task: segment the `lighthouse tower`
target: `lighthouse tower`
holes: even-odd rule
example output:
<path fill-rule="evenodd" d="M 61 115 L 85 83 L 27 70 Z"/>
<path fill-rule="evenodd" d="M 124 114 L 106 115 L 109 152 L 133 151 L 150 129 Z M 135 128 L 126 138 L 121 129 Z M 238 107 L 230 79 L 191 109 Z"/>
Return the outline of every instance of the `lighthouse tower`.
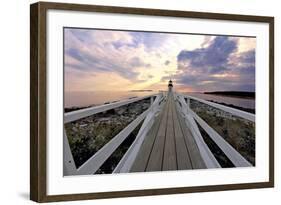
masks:
<path fill-rule="evenodd" d="M 168 85 L 168 90 L 170 94 L 172 91 L 173 86 L 172 81 L 170 78 Z"/>

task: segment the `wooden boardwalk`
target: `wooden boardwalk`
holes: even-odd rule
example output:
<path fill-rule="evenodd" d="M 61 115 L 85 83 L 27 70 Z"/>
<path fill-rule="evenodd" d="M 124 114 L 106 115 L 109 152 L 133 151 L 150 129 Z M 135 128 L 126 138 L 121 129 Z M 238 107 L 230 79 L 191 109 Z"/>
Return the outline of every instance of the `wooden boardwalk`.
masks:
<path fill-rule="evenodd" d="M 136 158 L 131 168 L 131 172 L 157 171 L 174 170 L 178 170 L 197 169 L 206 168 L 197 146 L 193 137 L 182 116 L 178 113 L 174 99 L 173 93 L 169 92 L 167 99 L 165 103 L 164 107 L 160 113 L 156 118 L 154 123 L 141 146 Z"/>

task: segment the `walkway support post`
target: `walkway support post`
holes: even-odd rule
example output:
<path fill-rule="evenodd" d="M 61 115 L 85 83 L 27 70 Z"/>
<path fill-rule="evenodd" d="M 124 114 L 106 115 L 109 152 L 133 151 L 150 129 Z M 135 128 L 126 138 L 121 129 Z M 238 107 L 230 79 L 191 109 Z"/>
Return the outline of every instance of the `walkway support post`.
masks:
<path fill-rule="evenodd" d="M 150 104 L 152 107 L 154 100 L 154 96 L 151 96 L 150 99 Z"/>
<path fill-rule="evenodd" d="M 186 98 L 187 112 L 190 113 L 190 98 Z"/>

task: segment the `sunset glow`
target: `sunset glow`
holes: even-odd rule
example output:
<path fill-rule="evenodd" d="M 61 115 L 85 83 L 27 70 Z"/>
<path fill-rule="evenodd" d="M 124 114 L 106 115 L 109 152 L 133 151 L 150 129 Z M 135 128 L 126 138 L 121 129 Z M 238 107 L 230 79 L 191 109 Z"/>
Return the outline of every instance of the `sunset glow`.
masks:
<path fill-rule="evenodd" d="M 64 51 L 65 91 L 122 91 L 151 89 L 155 91 L 162 90 L 167 90 L 167 83 L 169 79 L 173 80 L 175 90 L 182 92 L 224 90 L 255 91 L 255 50 L 256 38 L 201 35 L 181 34 L 142 32 L 120 31 L 64 28 Z"/>

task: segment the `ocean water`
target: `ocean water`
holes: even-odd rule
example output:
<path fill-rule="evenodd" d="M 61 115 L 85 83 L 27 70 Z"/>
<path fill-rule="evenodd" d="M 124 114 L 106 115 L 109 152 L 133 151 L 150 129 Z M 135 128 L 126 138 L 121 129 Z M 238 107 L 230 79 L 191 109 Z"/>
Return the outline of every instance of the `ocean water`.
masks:
<path fill-rule="evenodd" d="M 64 100 L 64 104 L 65 108 L 75 107 L 79 107 L 104 104 L 104 103 L 116 101 L 127 99 L 134 97 L 141 97 L 151 95 L 157 92 L 147 92 L 149 91 L 141 92 L 131 92 L 129 91 L 127 92 L 105 91 L 102 92 L 65 92 Z M 216 95 L 207 94 L 199 93 L 184 93 L 184 94 L 192 96 L 206 100 L 212 100 L 212 101 L 235 105 L 240 107 L 247 108 L 255 109 L 255 99 L 251 99 L 232 97 Z"/>
<path fill-rule="evenodd" d="M 241 107 L 246 108 L 255 109 L 255 99 L 235 97 L 224 96 L 218 95 L 209 94 L 199 93 L 186 93 L 184 94 L 188 95 L 206 100 L 211 100 L 216 102 L 230 104 Z"/>
<path fill-rule="evenodd" d="M 64 95 L 64 106 L 65 108 L 76 107 L 80 107 L 94 105 L 98 105 L 103 104 L 109 102 L 117 101 L 127 99 L 134 97 L 141 97 L 151 95 L 157 92 L 151 92 L 147 91 L 143 92 L 135 92 L 127 91 L 129 92 L 103 91 L 96 91 L 94 92 L 65 92 Z"/>

